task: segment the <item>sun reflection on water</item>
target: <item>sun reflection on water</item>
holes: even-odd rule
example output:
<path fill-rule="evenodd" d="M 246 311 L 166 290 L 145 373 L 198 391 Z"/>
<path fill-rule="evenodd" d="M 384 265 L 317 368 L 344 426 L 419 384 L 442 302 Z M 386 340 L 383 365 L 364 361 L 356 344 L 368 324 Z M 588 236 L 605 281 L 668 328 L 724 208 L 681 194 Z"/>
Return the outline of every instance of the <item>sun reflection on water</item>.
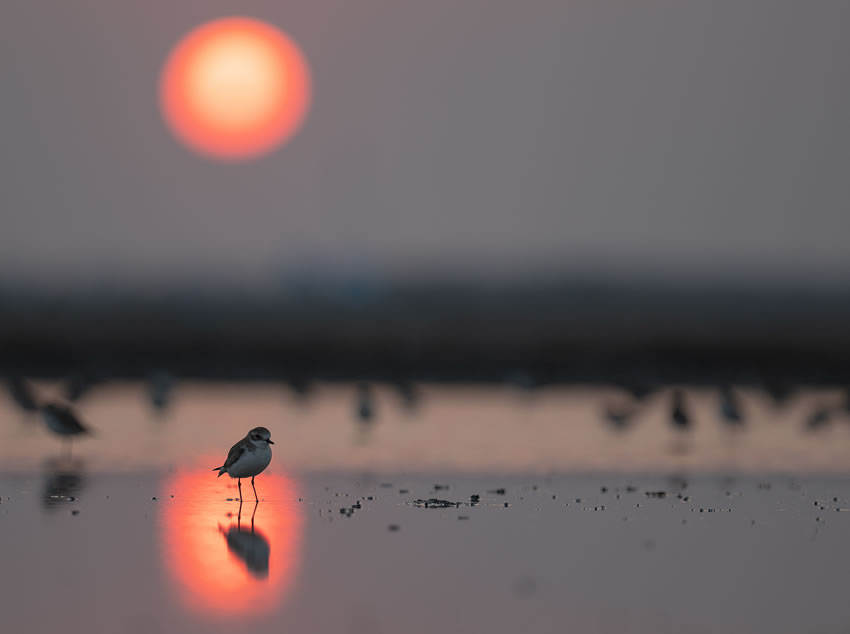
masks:
<path fill-rule="evenodd" d="M 279 474 L 264 474 L 257 478 L 257 488 L 262 500 L 256 508 L 252 499 L 243 505 L 240 519 L 235 482 L 225 477 L 219 478 L 205 467 L 192 470 L 179 470 L 164 482 L 160 527 L 164 565 L 182 603 L 188 608 L 202 615 L 219 618 L 228 616 L 255 617 L 266 615 L 280 607 L 290 592 L 298 567 L 302 520 L 295 480 Z M 253 498 L 249 484 L 246 495 Z"/>

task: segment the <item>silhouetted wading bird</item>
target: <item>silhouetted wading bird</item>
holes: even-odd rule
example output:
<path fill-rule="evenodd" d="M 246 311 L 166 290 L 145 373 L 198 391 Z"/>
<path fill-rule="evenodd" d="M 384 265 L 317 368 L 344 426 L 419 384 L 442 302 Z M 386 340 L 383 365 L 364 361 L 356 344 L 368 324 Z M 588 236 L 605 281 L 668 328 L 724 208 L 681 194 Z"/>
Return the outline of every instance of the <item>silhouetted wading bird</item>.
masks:
<path fill-rule="evenodd" d="M 371 387 L 368 383 L 362 382 L 357 385 L 355 416 L 356 429 L 355 432 L 355 444 L 364 444 L 368 442 L 370 438 L 375 420 L 375 406 L 374 395 Z"/>
<path fill-rule="evenodd" d="M 409 411 L 413 411 L 417 406 L 419 402 L 419 395 L 415 386 L 411 383 L 407 381 L 397 381 L 394 384 L 400 398 L 403 407 Z"/>
<path fill-rule="evenodd" d="M 68 452 L 70 453 L 71 442 L 74 437 L 88 435 L 92 433 L 78 418 L 70 407 L 56 403 L 48 403 L 41 408 L 42 417 L 46 425 L 50 431 L 66 439 Z"/>
<path fill-rule="evenodd" d="M 673 390 L 672 399 L 671 423 L 676 430 L 683 431 L 688 431 L 691 425 L 691 419 L 687 412 L 685 404 L 684 392 L 680 389 Z"/>
<path fill-rule="evenodd" d="M 226 461 L 222 466 L 214 468 L 213 471 L 218 471 L 218 477 L 226 473 L 231 477 L 238 479 L 238 485 L 240 501 L 242 500 L 241 479 L 251 477 L 251 482 L 256 501 L 259 501 L 254 482 L 255 476 L 260 474 L 269 465 L 272 455 L 270 445 L 274 444 L 270 437 L 270 431 L 264 427 L 258 427 L 253 429 L 230 449 Z"/>
<path fill-rule="evenodd" d="M 605 420 L 609 423 L 614 430 L 619 431 L 624 431 L 632 424 L 633 418 L 638 411 L 638 407 L 623 407 L 607 406 L 604 411 Z"/>
<path fill-rule="evenodd" d="M 374 416 L 374 402 L 372 391 L 368 383 L 359 383 L 357 389 L 357 401 L 356 414 L 358 419 L 362 422 L 370 422 Z"/>
<path fill-rule="evenodd" d="M 834 408 L 827 406 L 822 406 L 812 412 L 806 420 L 805 425 L 806 429 L 813 432 L 821 430 L 830 423 L 834 413 Z"/>
<path fill-rule="evenodd" d="M 148 383 L 148 395 L 151 403 L 156 412 L 160 414 L 164 412 L 170 401 L 174 385 L 174 378 L 170 373 L 159 371 L 152 375 Z"/>
<path fill-rule="evenodd" d="M 306 401 L 313 391 L 313 387 L 307 379 L 297 377 L 289 380 L 288 384 L 292 392 L 300 402 L 306 402 Z"/>
<path fill-rule="evenodd" d="M 739 401 L 736 394 L 731 387 L 727 386 L 720 387 L 720 413 L 724 421 L 731 426 L 737 427 L 743 424 L 743 418 Z"/>

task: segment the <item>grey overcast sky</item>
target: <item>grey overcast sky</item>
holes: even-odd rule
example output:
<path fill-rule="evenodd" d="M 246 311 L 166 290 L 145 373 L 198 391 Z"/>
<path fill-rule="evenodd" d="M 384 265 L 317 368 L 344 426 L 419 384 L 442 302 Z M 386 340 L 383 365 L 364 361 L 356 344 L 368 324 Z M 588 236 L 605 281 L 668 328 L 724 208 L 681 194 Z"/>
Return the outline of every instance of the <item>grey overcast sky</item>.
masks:
<path fill-rule="evenodd" d="M 509 279 L 542 271 L 562 275 L 593 272 L 706 276 L 743 274 L 763 279 L 791 275 L 807 281 L 850 281 L 850 3 L 845 0 L 289 0 L 149 0 L 4 0 L 0 6 L 0 71 L 3 115 L 0 120 L 0 279 L 48 283 L 102 280 L 152 284 L 209 277 L 260 286 L 300 271 L 373 271 L 395 275 L 446 274 Z M 157 107 L 157 85 L 163 60 L 180 36 L 203 21 L 236 13 L 275 23 L 301 46 L 311 66 L 316 94 L 307 122 L 292 143 L 260 161 L 237 165 L 213 163 L 188 152 L 168 134 Z"/>

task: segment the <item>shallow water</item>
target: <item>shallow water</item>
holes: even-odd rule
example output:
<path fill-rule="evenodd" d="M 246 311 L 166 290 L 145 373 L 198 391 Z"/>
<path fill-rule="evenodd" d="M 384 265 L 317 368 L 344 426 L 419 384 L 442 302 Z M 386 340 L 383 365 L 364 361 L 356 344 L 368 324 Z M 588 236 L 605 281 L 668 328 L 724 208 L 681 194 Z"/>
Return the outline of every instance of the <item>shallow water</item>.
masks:
<path fill-rule="evenodd" d="M 845 588 L 850 584 L 850 557 L 846 545 L 850 516 L 850 478 L 770 477 L 723 478 L 706 475 L 673 478 L 614 475 L 368 475 L 361 472 L 288 474 L 274 468 L 256 479 L 262 501 L 256 506 L 247 480 L 241 515 L 235 484 L 205 469 L 126 473 L 87 472 L 82 465 L 56 461 L 42 470 L 0 474 L 0 557 L 4 570 L 0 596 L 4 633 L 57 632 L 231 632 L 249 623 L 251 632 L 628 632 L 848 632 L 850 620 Z M 458 507 L 436 508 L 414 504 L 432 498 L 460 503 Z"/>

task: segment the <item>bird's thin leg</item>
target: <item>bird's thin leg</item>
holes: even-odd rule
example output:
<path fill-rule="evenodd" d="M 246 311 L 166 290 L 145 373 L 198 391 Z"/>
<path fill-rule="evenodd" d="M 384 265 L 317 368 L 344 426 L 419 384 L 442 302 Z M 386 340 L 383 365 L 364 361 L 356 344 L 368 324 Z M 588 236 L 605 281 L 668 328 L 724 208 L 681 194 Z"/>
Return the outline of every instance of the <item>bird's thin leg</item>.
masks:
<path fill-rule="evenodd" d="M 238 510 L 237 519 L 237 531 L 239 532 L 241 529 L 241 520 L 242 502 L 240 498 L 240 502 Z"/>
<path fill-rule="evenodd" d="M 255 496 L 255 501 L 258 502 L 260 502 L 259 501 L 254 483 L 254 478 L 252 475 L 251 482 L 252 486 Z"/>
<path fill-rule="evenodd" d="M 241 477 L 237 479 L 238 483 L 238 485 L 240 504 L 242 500 L 241 480 Z"/>
<path fill-rule="evenodd" d="M 256 501 L 255 504 L 251 519 L 251 529 L 252 535 L 254 532 L 254 519 L 257 509 L 259 501 Z"/>

